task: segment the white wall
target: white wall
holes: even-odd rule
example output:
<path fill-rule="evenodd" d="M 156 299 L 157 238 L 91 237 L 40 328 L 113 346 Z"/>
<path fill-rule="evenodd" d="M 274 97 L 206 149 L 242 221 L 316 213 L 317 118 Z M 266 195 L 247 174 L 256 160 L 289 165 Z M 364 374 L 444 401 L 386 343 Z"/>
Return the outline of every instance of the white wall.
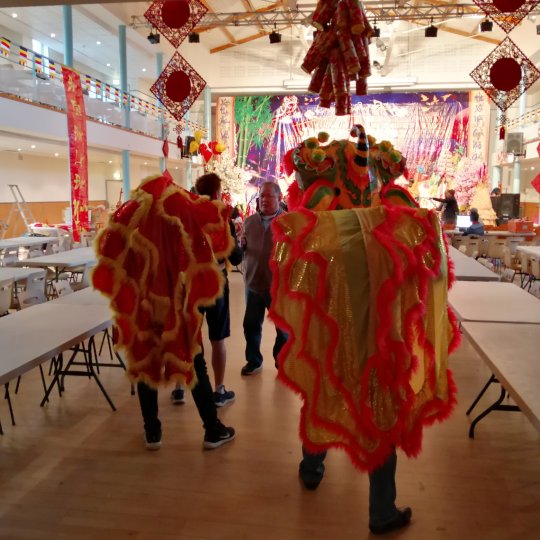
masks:
<path fill-rule="evenodd" d="M 13 202 L 13 198 L 7 184 L 17 184 L 27 202 L 37 202 L 66 201 L 70 200 L 70 186 L 68 164 L 66 159 L 11 152 L 0 152 L 0 202 Z M 89 163 L 89 200 L 105 200 L 105 180 L 110 174 L 108 164 L 102 163 Z"/>

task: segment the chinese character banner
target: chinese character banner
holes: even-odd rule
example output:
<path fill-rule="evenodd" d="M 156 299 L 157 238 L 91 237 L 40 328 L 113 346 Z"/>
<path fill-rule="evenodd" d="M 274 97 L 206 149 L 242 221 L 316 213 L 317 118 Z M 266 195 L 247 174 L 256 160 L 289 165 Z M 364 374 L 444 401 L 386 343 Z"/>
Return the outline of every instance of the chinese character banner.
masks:
<path fill-rule="evenodd" d="M 74 240 L 79 242 L 81 231 L 88 229 L 88 170 L 87 149 L 86 116 L 80 76 L 75 72 L 63 66 L 62 72 L 66 98 L 70 156 L 71 203 L 72 208 L 72 227 Z"/>

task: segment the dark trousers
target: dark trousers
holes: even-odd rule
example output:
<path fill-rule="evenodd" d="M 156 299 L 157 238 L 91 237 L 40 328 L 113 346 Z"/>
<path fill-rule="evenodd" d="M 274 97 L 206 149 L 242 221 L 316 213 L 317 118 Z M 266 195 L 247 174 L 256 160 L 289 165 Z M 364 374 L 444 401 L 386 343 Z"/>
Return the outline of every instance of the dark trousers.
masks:
<path fill-rule="evenodd" d="M 194 360 L 194 366 L 198 382 L 191 391 L 200 416 L 203 422 L 203 426 L 206 431 L 211 431 L 220 425 L 217 414 L 212 387 L 209 380 L 206 365 L 202 352 L 196 356 Z M 154 432 L 161 430 L 161 423 L 158 417 L 158 391 L 142 382 L 138 382 L 137 387 L 139 400 L 144 423 L 145 431 Z"/>
<path fill-rule="evenodd" d="M 383 465 L 369 474 L 370 487 L 369 494 L 369 521 L 370 525 L 375 526 L 383 525 L 394 518 L 398 511 L 395 504 L 396 496 L 396 491 L 395 478 L 397 462 L 397 456 L 394 449 Z M 324 473 L 324 468 L 323 463 L 326 456 L 326 452 L 315 454 L 308 453 L 303 447 L 303 458 L 300 468 L 311 471 L 315 474 L 320 474 L 321 478 Z"/>
<path fill-rule="evenodd" d="M 262 334 L 262 329 L 265 313 L 270 307 L 271 303 L 270 292 L 260 293 L 246 289 L 246 308 L 243 323 L 244 334 L 246 343 L 245 355 L 247 364 L 259 367 L 263 363 L 263 358 L 260 349 Z M 273 356 L 275 361 L 287 339 L 287 334 L 276 327 L 276 337 L 273 349 Z"/>

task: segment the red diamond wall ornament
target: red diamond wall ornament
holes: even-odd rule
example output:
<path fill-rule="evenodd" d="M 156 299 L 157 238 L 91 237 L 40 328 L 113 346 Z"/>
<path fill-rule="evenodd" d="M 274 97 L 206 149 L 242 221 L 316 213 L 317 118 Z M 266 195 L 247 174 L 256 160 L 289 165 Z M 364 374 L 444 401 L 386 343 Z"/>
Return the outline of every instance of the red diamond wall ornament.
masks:
<path fill-rule="evenodd" d="M 183 57 L 177 51 L 173 56 L 159 77 L 153 85 L 150 90 L 160 101 L 174 117 L 178 122 L 185 115 L 206 85 L 205 81 Z"/>
<path fill-rule="evenodd" d="M 155 0 L 143 15 L 161 34 L 163 34 L 176 49 L 192 31 L 206 13 L 208 9 L 198 0 Z"/>
<path fill-rule="evenodd" d="M 536 7 L 540 0 L 473 0 L 476 5 L 503 29 L 504 32 L 508 34 Z"/>
<path fill-rule="evenodd" d="M 511 39 L 507 38 L 497 47 L 471 72 L 471 76 L 501 111 L 505 112 L 515 100 L 529 88 L 540 76 L 540 72 Z"/>

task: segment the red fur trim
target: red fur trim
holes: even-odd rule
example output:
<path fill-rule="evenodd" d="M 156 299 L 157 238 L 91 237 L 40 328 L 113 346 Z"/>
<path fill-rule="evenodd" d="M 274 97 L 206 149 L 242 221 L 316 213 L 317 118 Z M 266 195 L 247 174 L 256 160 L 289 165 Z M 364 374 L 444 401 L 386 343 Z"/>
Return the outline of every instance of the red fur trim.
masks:
<path fill-rule="evenodd" d="M 282 162 L 283 168 L 286 174 L 289 176 L 295 171 L 294 163 L 292 157 L 293 152 L 297 149 L 296 148 L 292 148 L 288 151 L 287 151 L 284 157 Z"/>

